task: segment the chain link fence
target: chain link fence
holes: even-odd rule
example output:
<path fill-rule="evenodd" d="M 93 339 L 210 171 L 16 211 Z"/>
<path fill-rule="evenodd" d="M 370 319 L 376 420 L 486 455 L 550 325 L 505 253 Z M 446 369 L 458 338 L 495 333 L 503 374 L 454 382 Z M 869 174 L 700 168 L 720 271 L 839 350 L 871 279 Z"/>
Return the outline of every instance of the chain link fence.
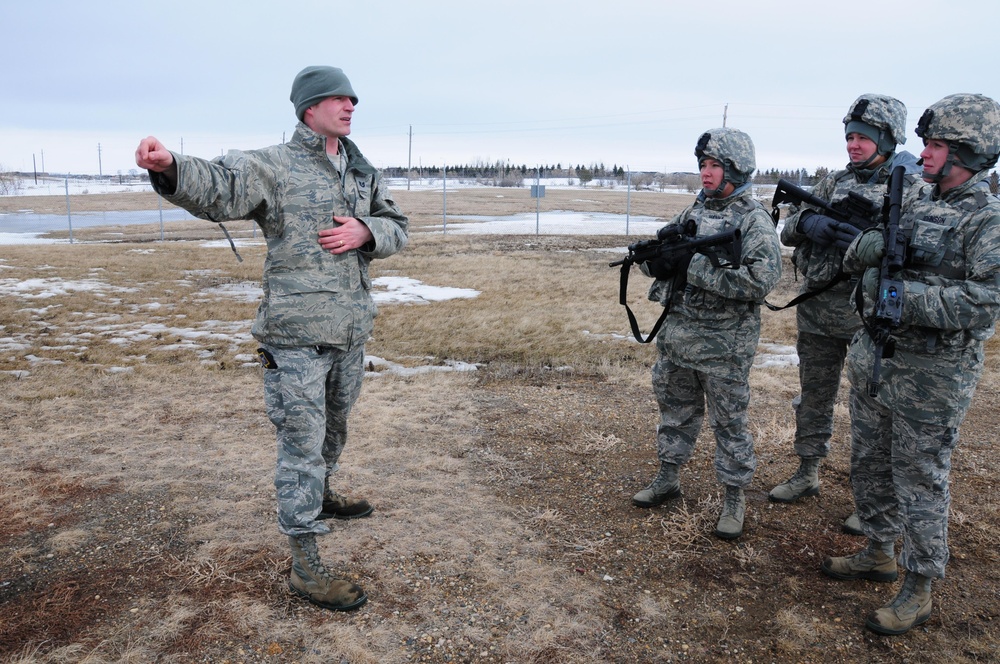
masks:
<path fill-rule="evenodd" d="M 584 182 L 572 177 L 543 177 L 539 176 L 499 183 L 479 178 L 451 176 L 414 178 L 385 177 L 393 197 L 411 222 L 411 230 L 416 233 L 515 235 L 579 235 L 650 236 L 693 201 L 701 182 L 695 174 L 672 174 L 672 180 L 661 174 L 625 172 L 616 177 L 592 178 Z M 201 229 L 196 218 L 153 194 L 147 180 L 110 178 L 102 182 L 65 180 L 60 182 L 49 180 L 40 186 L 22 188 L 20 196 L 0 198 L 17 204 L 0 207 L 0 243 L 9 244 L 94 241 L 94 236 L 83 231 L 95 227 L 132 228 L 117 234 L 118 240 L 153 241 L 184 239 Z M 256 226 L 248 221 L 227 224 L 234 237 L 261 239 Z M 754 193 L 768 206 L 774 187 L 758 184 Z M 102 241 L 111 241 L 116 235 L 106 231 Z M 22 203 L 26 209 L 13 209 Z"/>

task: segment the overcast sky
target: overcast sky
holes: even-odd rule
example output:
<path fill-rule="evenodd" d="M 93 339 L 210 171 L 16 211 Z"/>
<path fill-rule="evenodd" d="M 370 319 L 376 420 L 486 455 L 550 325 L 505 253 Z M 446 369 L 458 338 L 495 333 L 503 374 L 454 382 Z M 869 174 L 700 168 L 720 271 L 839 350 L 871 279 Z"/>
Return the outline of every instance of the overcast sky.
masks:
<path fill-rule="evenodd" d="M 83 1 L 7 0 L 0 9 L 0 61 L 5 63 L 0 90 L 0 170 L 114 174 L 135 169 L 134 150 L 140 138 L 154 134 L 173 150 L 212 158 L 229 149 L 250 149 L 290 139 L 297 121 L 288 97 L 293 77 L 305 65 L 326 64 L 343 67 L 360 99 L 351 136 L 377 167 L 506 161 L 516 165 L 605 163 L 637 170 L 695 171 L 694 144 L 702 131 L 725 124 L 748 132 L 756 143 L 758 168 L 840 168 L 846 163 L 842 118 L 857 95 L 873 91 L 899 97 L 909 108 L 906 149 L 919 154 L 920 142 L 912 130 L 924 108 L 947 94 L 972 91 L 1000 99 L 996 41 L 1000 25 L 1000 2 L 976 0 L 707 1 L 477 0 L 348 2 L 309 0 L 281 3 L 268 0 Z"/>

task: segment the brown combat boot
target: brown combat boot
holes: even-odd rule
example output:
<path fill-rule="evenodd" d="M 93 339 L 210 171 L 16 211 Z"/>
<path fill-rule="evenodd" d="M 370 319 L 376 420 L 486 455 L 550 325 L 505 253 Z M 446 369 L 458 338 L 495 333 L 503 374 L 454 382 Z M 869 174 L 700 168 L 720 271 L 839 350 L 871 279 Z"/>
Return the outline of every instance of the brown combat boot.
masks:
<path fill-rule="evenodd" d="M 931 615 L 932 605 L 930 589 L 932 579 L 912 572 L 908 572 L 900 591 L 890 603 L 875 611 L 866 621 L 866 626 L 874 632 L 885 635 L 900 635 L 927 621 Z"/>
<path fill-rule="evenodd" d="M 842 557 L 827 557 L 821 565 L 821 570 L 829 577 L 844 580 L 858 580 L 863 579 L 880 582 L 891 582 L 896 580 L 898 575 L 895 557 L 882 551 L 878 544 L 870 541 L 868 547 L 853 555 Z"/>
<path fill-rule="evenodd" d="M 334 578 L 324 566 L 320 558 L 315 534 L 312 533 L 289 538 L 292 554 L 292 566 L 289 585 L 292 592 L 323 608 L 335 611 L 350 611 L 360 607 L 366 603 L 367 596 L 361 587 L 348 581 Z"/>
<path fill-rule="evenodd" d="M 345 520 L 357 519 L 369 516 L 374 511 L 374 507 L 366 500 L 349 498 L 327 488 L 324 493 L 321 513 L 317 517 L 318 521 L 331 518 Z"/>

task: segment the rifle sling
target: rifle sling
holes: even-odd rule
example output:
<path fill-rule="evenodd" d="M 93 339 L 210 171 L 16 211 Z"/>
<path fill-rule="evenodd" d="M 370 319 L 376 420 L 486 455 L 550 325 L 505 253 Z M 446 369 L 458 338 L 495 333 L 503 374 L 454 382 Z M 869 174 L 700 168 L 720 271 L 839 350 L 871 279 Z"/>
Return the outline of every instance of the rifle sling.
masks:
<path fill-rule="evenodd" d="M 815 290 L 808 291 L 797 296 L 788 303 L 782 306 L 772 305 L 765 300 L 764 303 L 767 308 L 772 311 L 778 311 L 795 306 L 824 292 L 831 288 L 835 285 L 849 279 L 850 275 L 841 270 L 832 280 Z"/>
<path fill-rule="evenodd" d="M 877 336 L 873 326 L 869 322 L 864 313 L 863 298 L 863 280 L 859 279 L 857 284 L 853 291 L 853 297 L 855 309 L 860 318 L 863 326 L 871 339 L 875 340 Z"/>
<path fill-rule="evenodd" d="M 631 264 L 626 262 L 621 265 L 620 280 L 620 302 L 626 309 L 632 333 L 635 339 L 640 343 L 645 344 L 650 342 L 655 338 L 665 319 L 669 311 L 669 300 L 663 311 L 653 327 L 647 338 L 643 339 L 638 324 L 637 320 L 627 303 L 627 292 L 628 280 Z"/>

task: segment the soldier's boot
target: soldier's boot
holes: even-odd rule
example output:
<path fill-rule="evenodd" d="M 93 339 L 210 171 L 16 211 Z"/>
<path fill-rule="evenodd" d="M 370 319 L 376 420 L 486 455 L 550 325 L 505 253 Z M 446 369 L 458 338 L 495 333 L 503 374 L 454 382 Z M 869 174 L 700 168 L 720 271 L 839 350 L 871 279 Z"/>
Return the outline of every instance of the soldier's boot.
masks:
<path fill-rule="evenodd" d="M 742 535 L 745 512 L 745 495 L 742 488 L 735 486 L 727 486 L 720 517 L 715 530 L 715 535 L 720 538 L 728 540 L 737 538 Z"/>
<path fill-rule="evenodd" d="M 648 486 L 633 496 L 632 501 L 634 506 L 646 508 L 657 506 L 670 499 L 679 497 L 681 493 L 679 478 L 679 469 L 677 464 L 661 462 L 658 474 Z"/>
<path fill-rule="evenodd" d="M 821 457 L 801 457 L 799 467 L 789 479 L 773 488 L 768 495 L 770 501 L 785 503 L 791 503 L 803 497 L 819 495 L 820 489 L 820 483 L 818 473 Z"/>
<path fill-rule="evenodd" d="M 850 535 L 863 536 L 864 534 L 861 528 L 860 520 L 856 511 L 846 518 L 842 525 L 842 531 Z"/>
<path fill-rule="evenodd" d="M 931 588 L 931 578 L 911 572 L 907 572 L 904 582 L 899 592 L 891 602 L 875 611 L 866 621 L 866 626 L 873 631 L 885 635 L 897 635 L 905 633 L 914 627 L 922 624 L 928 620 L 932 611 Z"/>
<path fill-rule="evenodd" d="M 315 534 L 306 534 L 289 538 L 292 555 L 292 567 L 289 582 L 290 591 L 321 607 L 335 611 L 349 611 L 361 607 L 369 599 L 361 587 L 349 581 L 335 578 L 325 567 L 320 558 Z"/>
<path fill-rule="evenodd" d="M 327 488 L 324 493 L 321 513 L 316 518 L 320 520 L 331 518 L 345 520 L 367 517 L 374 511 L 374 507 L 365 499 L 355 499 L 347 497 Z"/>
<path fill-rule="evenodd" d="M 850 556 L 838 557 L 826 557 L 821 566 L 821 570 L 829 577 L 844 580 L 858 580 L 862 579 L 880 582 L 891 582 L 896 580 L 898 576 L 896 560 L 891 542 L 883 544 L 870 540 L 866 548 Z"/>

